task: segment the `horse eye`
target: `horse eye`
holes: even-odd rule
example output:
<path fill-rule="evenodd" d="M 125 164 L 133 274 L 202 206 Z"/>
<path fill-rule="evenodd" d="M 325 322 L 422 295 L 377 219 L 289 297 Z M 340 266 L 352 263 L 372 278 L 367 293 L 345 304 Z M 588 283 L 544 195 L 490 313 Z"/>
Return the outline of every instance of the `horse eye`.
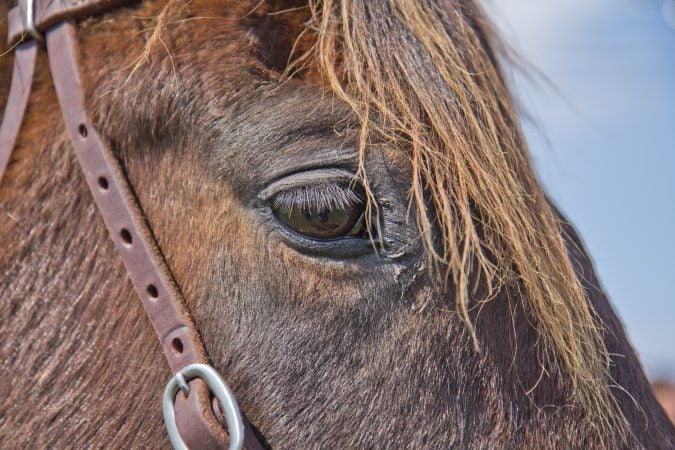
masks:
<path fill-rule="evenodd" d="M 281 211 L 275 208 L 274 213 L 277 218 L 289 228 L 300 234 L 311 238 L 320 239 L 333 239 L 352 236 L 361 236 L 363 233 L 363 220 L 364 210 L 363 205 L 353 205 L 345 207 L 336 207 L 324 209 L 293 209 L 289 211 Z"/>
<path fill-rule="evenodd" d="M 367 232 L 364 218 L 365 214 L 365 208 L 360 196 L 354 192 L 350 191 L 336 196 L 336 189 L 330 189 L 324 193 L 322 189 L 302 188 L 296 191 L 279 195 L 272 204 L 272 209 L 275 217 L 288 228 L 299 234 L 313 239 L 328 240 L 349 237 L 365 237 Z M 348 188 L 338 188 L 346 191 Z"/>

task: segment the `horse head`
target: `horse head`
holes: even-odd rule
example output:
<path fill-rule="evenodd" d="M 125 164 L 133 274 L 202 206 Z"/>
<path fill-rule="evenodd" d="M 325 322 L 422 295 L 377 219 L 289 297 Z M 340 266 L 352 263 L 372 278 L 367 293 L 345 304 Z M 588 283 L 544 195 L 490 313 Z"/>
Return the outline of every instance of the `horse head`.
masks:
<path fill-rule="evenodd" d="M 115 153 L 197 326 L 212 365 L 223 375 L 262 440 L 273 447 L 648 447 L 675 446 L 675 431 L 655 401 L 636 356 L 598 281 L 580 238 L 545 195 L 536 178 L 502 69 L 509 57 L 477 3 L 468 0 L 192 0 L 146 1 L 78 21 L 80 72 L 88 110 L 100 137 Z M 152 330 L 80 172 L 59 108 L 45 54 L 41 51 L 24 125 L 0 189 L 2 368 L 0 439 L 12 446 L 66 447 L 75 442 L 118 447 L 156 446 L 165 442 L 158 392 L 168 375 Z M 6 102 L 11 62 L 11 51 L 0 59 L 0 102 Z"/>

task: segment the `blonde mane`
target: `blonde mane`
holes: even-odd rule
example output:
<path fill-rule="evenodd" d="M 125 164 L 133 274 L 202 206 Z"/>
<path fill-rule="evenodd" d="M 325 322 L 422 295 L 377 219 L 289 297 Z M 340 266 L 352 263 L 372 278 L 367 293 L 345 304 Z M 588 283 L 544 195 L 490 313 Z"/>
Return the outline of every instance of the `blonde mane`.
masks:
<path fill-rule="evenodd" d="M 316 67 L 336 96 L 351 107 L 361 122 L 359 149 L 359 174 L 367 187 L 368 179 L 364 164 L 365 154 L 374 142 L 398 146 L 410 156 L 413 179 L 409 197 L 416 207 L 420 234 L 438 275 L 453 283 L 457 310 L 478 344 L 469 314 L 470 304 L 490 298 L 501 289 L 525 297 L 526 307 L 542 338 L 547 366 L 559 365 L 569 375 L 577 401 L 585 409 L 589 421 L 602 435 L 623 438 L 629 426 L 610 390 L 609 357 L 598 321 L 570 261 L 559 220 L 537 180 L 519 125 L 516 111 L 495 53 L 497 42 L 483 13 L 473 2 L 420 0 L 310 0 L 311 18 L 301 39 L 310 42 L 309 49 L 297 57 L 289 69 L 289 74 Z M 473 287 L 479 279 L 487 288 L 487 295 L 477 299 Z M 435 242 L 433 229 L 440 229 L 442 242 Z"/>

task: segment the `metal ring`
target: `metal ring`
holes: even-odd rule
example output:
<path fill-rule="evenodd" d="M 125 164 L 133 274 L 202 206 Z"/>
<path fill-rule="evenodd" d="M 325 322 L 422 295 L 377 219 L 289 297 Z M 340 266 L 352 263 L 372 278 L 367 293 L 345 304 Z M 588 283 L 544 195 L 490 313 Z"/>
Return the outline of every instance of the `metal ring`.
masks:
<path fill-rule="evenodd" d="M 23 21 L 24 27 L 27 33 L 37 41 L 42 42 L 43 38 L 42 34 L 39 32 L 35 26 L 34 15 L 35 17 L 35 0 L 24 0 L 23 17 Z"/>
<path fill-rule="evenodd" d="M 176 394 L 181 388 L 181 381 L 190 380 L 194 378 L 199 378 L 203 380 L 217 399 L 221 409 L 225 416 L 230 440 L 230 450 L 239 450 L 243 448 L 244 430 L 242 417 L 234 395 L 218 373 L 211 366 L 203 364 L 192 364 L 183 368 L 173 377 L 169 381 L 165 389 L 163 397 L 163 413 L 168 436 L 175 450 L 188 450 L 178 431 L 175 419 L 174 403 Z"/>
<path fill-rule="evenodd" d="M 177 383 L 179 388 L 183 393 L 186 397 L 190 395 L 190 388 L 185 378 L 181 372 L 177 372 L 174 377 Z"/>

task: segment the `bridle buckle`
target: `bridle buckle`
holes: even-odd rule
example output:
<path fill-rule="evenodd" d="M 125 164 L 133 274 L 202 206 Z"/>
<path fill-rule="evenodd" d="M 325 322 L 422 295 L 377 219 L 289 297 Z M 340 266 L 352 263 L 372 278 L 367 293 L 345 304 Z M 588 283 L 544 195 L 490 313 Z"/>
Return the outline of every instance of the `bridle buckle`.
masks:
<path fill-rule="evenodd" d="M 26 32 L 34 39 L 39 42 L 44 42 L 44 38 L 42 34 L 38 31 L 35 25 L 35 0 L 23 0 L 23 24 Z"/>
<path fill-rule="evenodd" d="M 238 450 L 243 448 L 244 436 L 244 426 L 241 413 L 233 393 L 221 377 L 211 366 L 204 364 L 191 364 L 182 369 L 170 379 L 164 391 L 163 400 L 163 413 L 168 436 L 175 450 L 187 450 L 187 446 L 182 439 L 176 425 L 174 403 L 175 397 L 179 390 L 189 393 L 189 388 L 187 384 L 191 379 L 200 378 L 205 382 L 218 401 L 221 410 L 224 414 L 230 439 L 230 450 Z"/>

